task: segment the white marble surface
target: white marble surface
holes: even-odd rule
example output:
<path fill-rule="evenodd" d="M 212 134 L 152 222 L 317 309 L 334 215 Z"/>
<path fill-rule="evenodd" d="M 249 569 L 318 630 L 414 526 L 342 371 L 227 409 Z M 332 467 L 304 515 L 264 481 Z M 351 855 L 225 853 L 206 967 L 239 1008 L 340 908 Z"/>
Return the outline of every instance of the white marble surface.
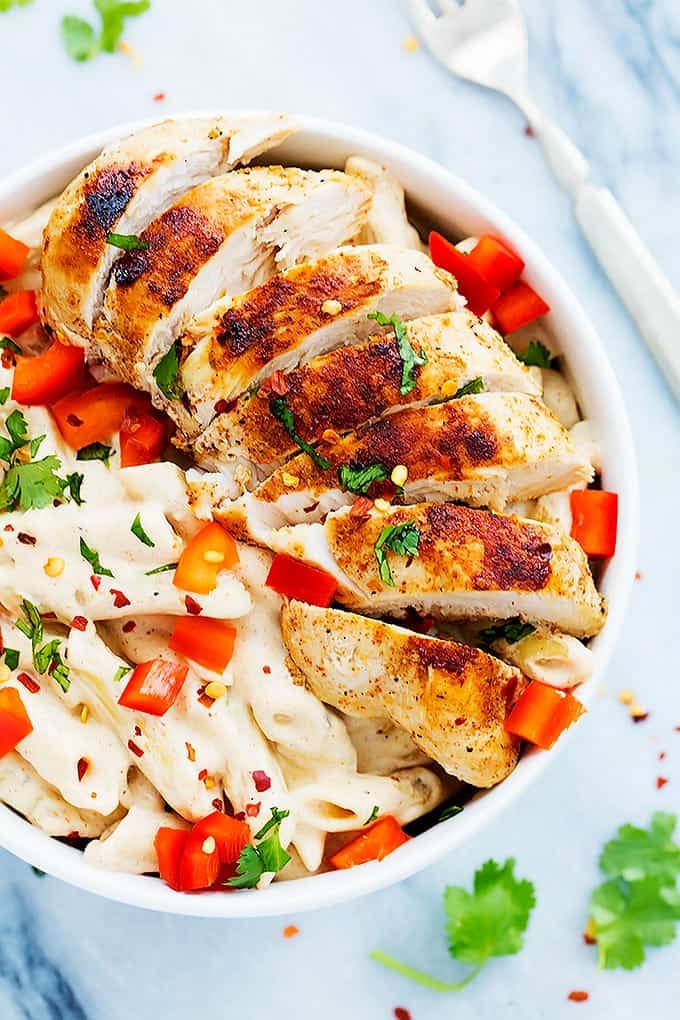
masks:
<path fill-rule="evenodd" d="M 623 820 L 645 821 L 655 808 L 680 809 L 680 726 L 677 519 L 680 508 L 679 413 L 639 338 L 592 258 L 520 117 L 500 98 L 452 80 L 422 51 L 408 55 L 401 44 L 409 30 L 405 0 L 256 0 L 154 0 L 154 9 L 127 33 L 145 60 L 139 71 L 122 55 L 77 67 L 62 54 L 56 34 L 60 14 L 89 8 L 86 0 L 35 0 L 35 7 L 0 16 L 2 111 L 1 173 L 9 172 L 51 147 L 115 121 L 199 107 L 275 107 L 327 115 L 383 132 L 440 160 L 489 195 L 535 237 L 574 286 L 606 342 L 630 407 L 641 471 L 642 502 L 641 579 L 636 585 L 626 627 L 602 696 L 556 763 L 512 810 L 458 853 L 403 885 L 353 904 L 311 915 L 253 922 L 205 922 L 154 915 L 97 900 L 49 878 L 39 879 L 22 863 L 0 853 L 0 1016 L 5 1020 L 176 1018 L 278 1017 L 381 1020 L 401 1004 L 417 1020 L 454 1016 L 463 1020 L 560 1020 L 577 1014 L 602 1020 L 670 1020 L 678 1015 L 680 974 L 678 946 L 649 953 L 649 962 L 637 972 L 598 972 L 592 952 L 581 940 L 589 891 L 597 880 L 596 857 L 603 842 Z M 676 286 L 680 286 L 680 6 L 673 0 L 524 0 L 531 31 L 532 77 L 537 97 L 583 147 L 601 179 L 613 188 Z M 367 958 L 376 945 L 445 977 L 455 971 L 447 956 L 439 910 L 445 883 L 468 883 L 477 864 L 489 856 L 516 856 L 519 872 L 535 881 L 539 901 L 522 954 L 496 962 L 458 997 L 442 998 L 383 971 Z M 651 712 L 648 721 L 634 728 L 615 696 L 624 685 L 634 687 Z M 590 1001 L 579 1006 L 565 999 L 574 987 L 590 991 Z M 298 923 L 301 933 L 288 942 L 280 935 L 284 923 Z M 672 780 L 661 792 L 655 788 L 658 773 Z M 168 94 L 162 106 L 151 98 L 162 89 Z"/>

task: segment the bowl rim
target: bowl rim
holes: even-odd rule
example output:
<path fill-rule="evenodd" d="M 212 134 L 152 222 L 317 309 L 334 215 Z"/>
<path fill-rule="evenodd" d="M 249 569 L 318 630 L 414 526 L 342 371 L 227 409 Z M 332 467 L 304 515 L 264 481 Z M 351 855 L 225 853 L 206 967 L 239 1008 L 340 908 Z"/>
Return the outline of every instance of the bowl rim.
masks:
<path fill-rule="evenodd" d="M 79 888 L 125 904 L 174 914 L 215 918 L 274 916 L 328 907 L 387 887 L 419 872 L 469 839 L 524 791 L 555 758 L 556 748 L 549 753 L 535 749 L 524 753 L 515 771 L 499 786 L 474 796 L 461 814 L 426 831 L 382 861 L 353 869 L 274 884 L 265 889 L 241 892 L 237 895 L 177 894 L 156 878 L 102 870 L 87 864 L 78 850 L 59 843 L 0 803 L 0 846 L 37 868 Z M 609 455 L 603 474 L 615 473 L 620 509 L 617 555 L 607 568 L 604 586 L 610 603 L 607 624 L 596 640 L 594 674 L 584 689 L 584 701 L 589 704 L 612 654 L 633 585 L 638 544 L 639 492 L 632 434 L 620 387 L 596 330 L 574 293 L 536 243 L 504 212 L 451 171 L 418 152 L 379 134 L 323 118 L 292 114 L 298 129 L 291 142 L 316 147 L 322 159 L 328 145 L 347 154 L 361 154 L 406 172 L 422 189 L 406 187 L 416 204 L 428 188 L 445 193 L 458 211 L 491 225 L 523 253 L 529 277 L 539 280 L 553 308 L 559 306 L 579 344 L 584 344 L 600 393 L 594 398 L 606 412 Z M 239 109 L 196 111 L 124 122 L 88 135 L 47 153 L 0 181 L 0 218 L 5 205 L 25 200 L 33 208 L 51 180 L 84 166 L 106 143 L 163 119 L 184 120 L 197 117 L 265 112 Z M 561 739 L 560 750 L 571 737 Z"/>

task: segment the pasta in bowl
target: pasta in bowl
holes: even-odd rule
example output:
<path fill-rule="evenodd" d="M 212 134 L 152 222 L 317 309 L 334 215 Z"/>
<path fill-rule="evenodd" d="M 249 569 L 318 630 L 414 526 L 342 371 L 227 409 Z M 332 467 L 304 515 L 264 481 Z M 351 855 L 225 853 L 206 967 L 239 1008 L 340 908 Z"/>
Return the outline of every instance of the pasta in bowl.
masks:
<path fill-rule="evenodd" d="M 550 755 L 522 750 L 522 739 L 547 745 L 578 715 L 611 644 L 632 573 L 635 504 L 625 415 L 598 341 L 566 288 L 517 230 L 451 176 L 411 153 L 349 129 L 275 116 L 234 114 L 165 122 L 88 141 L 4 186 L 0 214 L 9 239 L 0 329 L 11 337 L 3 352 L 4 517 L 0 565 L 6 727 L 0 763 L 0 837 L 7 848 L 78 885 L 139 905 L 203 915 L 264 914 L 332 902 L 398 880 L 462 840 L 527 783 Z M 607 493 L 619 493 L 617 555 L 609 560 L 612 525 Z M 423 222 L 462 244 L 427 237 Z"/>

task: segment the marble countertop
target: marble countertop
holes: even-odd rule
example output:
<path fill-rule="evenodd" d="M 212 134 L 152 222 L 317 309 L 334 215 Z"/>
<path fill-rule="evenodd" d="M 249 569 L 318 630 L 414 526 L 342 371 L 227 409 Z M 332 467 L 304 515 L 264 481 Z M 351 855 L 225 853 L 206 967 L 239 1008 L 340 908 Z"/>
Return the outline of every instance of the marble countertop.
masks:
<path fill-rule="evenodd" d="M 484 191 L 538 240 L 575 289 L 605 341 L 630 409 L 641 473 L 642 525 L 639 571 L 627 623 L 601 695 L 558 760 L 518 803 L 461 850 L 400 886 L 333 910 L 272 920 L 211 922 L 157 915 L 92 898 L 49 877 L 39 878 L 23 863 L 0 852 L 0 1015 L 3 1020 L 118 1020 L 122 1017 L 221 1020 L 229 1016 L 388 1020 L 401 1005 L 417 1020 L 454 1016 L 462 1020 L 559 1020 L 577 1015 L 622 1020 L 676 1018 L 680 991 L 679 946 L 650 952 L 642 970 L 601 972 L 581 937 L 600 846 L 624 820 L 646 823 L 653 810 L 680 808 L 680 715 L 677 589 L 678 545 L 674 528 L 680 509 L 680 437 L 678 407 L 591 254 L 521 117 L 501 98 L 450 79 L 422 49 L 407 53 L 403 41 L 410 31 L 405 0 L 346 0 L 340 5 L 311 0 L 239 2 L 235 0 L 154 0 L 153 11 L 132 25 L 126 36 L 144 58 L 141 70 L 122 54 L 81 66 L 71 63 L 59 48 L 58 17 L 90 8 L 87 0 L 35 0 L 34 6 L 1 16 L 3 120 L 0 174 L 8 173 L 49 148 L 118 121 L 202 107 L 266 107 L 320 114 L 380 131 L 433 157 Z M 675 0 L 524 0 L 531 36 L 532 79 L 536 96 L 587 153 L 597 177 L 613 189 L 674 283 L 680 287 L 680 246 L 677 241 L 680 175 L 680 8 Z M 481 977 L 457 997 L 441 997 L 382 970 L 367 955 L 376 946 L 453 980 L 443 935 L 441 896 L 444 884 L 468 884 L 477 865 L 491 856 L 516 856 L 518 872 L 536 882 L 538 902 L 522 954 L 492 962 Z M 615 695 L 622 687 L 633 687 L 651 714 L 635 727 Z M 589 991 L 589 1002 L 576 1005 L 565 998 L 575 987 Z M 297 924 L 301 932 L 289 941 L 281 935 L 285 924 Z M 659 773 L 671 780 L 661 791 L 655 785 Z"/>

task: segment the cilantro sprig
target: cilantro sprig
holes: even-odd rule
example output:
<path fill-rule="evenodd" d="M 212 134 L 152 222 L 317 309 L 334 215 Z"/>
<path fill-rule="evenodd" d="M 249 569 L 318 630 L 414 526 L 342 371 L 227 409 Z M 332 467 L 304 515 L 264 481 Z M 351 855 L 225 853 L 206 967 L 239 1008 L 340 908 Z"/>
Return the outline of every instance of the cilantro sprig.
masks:
<path fill-rule="evenodd" d="M 475 873 L 472 893 L 460 886 L 447 886 L 444 895 L 444 907 L 450 956 L 472 968 L 460 981 L 451 983 L 442 981 L 399 961 L 376 949 L 370 955 L 377 962 L 425 987 L 442 992 L 460 991 L 475 978 L 490 959 L 497 956 L 514 955 L 522 949 L 524 936 L 535 901 L 534 886 L 530 881 L 516 878 L 514 872 L 515 860 L 509 859 L 502 865 L 490 858 Z"/>
<path fill-rule="evenodd" d="M 384 584 L 394 587 L 394 581 L 386 551 L 390 550 L 400 555 L 408 557 L 418 556 L 419 550 L 420 531 L 412 520 L 396 525 L 386 526 L 381 532 L 374 546 L 374 550 L 380 577 Z"/>
<path fill-rule="evenodd" d="M 122 0 L 94 0 L 94 6 L 100 18 L 99 32 L 89 21 L 76 16 L 68 15 L 63 18 L 61 24 L 62 41 L 69 56 L 73 59 L 80 62 L 88 61 L 101 52 L 114 53 L 124 30 L 126 19 L 139 16 L 150 9 L 150 0 Z"/>
<path fill-rule="evenodd" d="M 668 945 L 674 940 L 680 918 L 680 890 L 677 886 L 677 877 L 680 872 L 680 846 L 672 839 L 678 819 L 672 814 L 657 812 L 652 817 L 649 829 L 644 829 L 628 824 L 620 827 L 616 836 L 604 846 L 599 863 L 607 879 L 592 892 L 590 909 L 600 966 L 606 969 L 622 968 L 629 970 L 640 966 L 645 961 L 645 947 Z"/>
<path fill-rule="evenodd" d="M 355 469 L 348 465 L 341 465 L 338 470 L 338 478 L 341 486 L 345 490 L 358 495 L 366 495 L 373 483 L 377 481 L 384 481 L 389 477 L 389 473 L 382 463 L 375 463 L 362 468 Z"/>
<path fill-rule="evenodd" d="M 282 425 L 296 445 L 309 456 L 320 470 L 328 470 L 331 466 L 330 462 L 324 458 L 307 442 L 301 437 L 297 431 L 294 415 L 283 397 L 275 397 L 269 400 L 269 408 L 271 413 Z"/>
<path fill-rule="evenodd" d="M 8 464 L 0 486 L 0 512 L 17 509 L 24 510 L 44 508 L 56 501 L 62 501 L 69 482 L 57 474 L 62 465 L 60 460 L 54 455 L 49 455 L 39 460 L 34 460 L 46 436 L 29 437 L 27 421 L 21 411 L 15 409 L 8 416 L 5 422 L 7 436 L 0 435 L 0 460 Z"/>
<path fill-rule="evenodd" d="M 237 888 L 255 888 L 264 874 L 278 872 L 291 860 L 290 856 L 282 846 L 280 840 L 280 827 L 282 822 L 289 814 L 288 810 L 281 811 L 272 806 L 271 817 L 253 837 L 258 843 L 249 843 L 242 849 L 237 864 L 237 875 L 228 880 L 228 885 Z"/>
<path fill-rule="evenodd" d="M 383 326 L 391 326 L 394 331 L 397 347 L 402 363 L 402 374 L 400 386 L 400 395 L 407 395 L 416 387 L 417 383 L 415 372 L 416 368 L 427 364 L 428 360 L 425 351 L 416 352 L 408 339 L 406 325 L 395 313 L 389 318 L 379 311 L 368 313 L 368 318 L 374 320 Z"/>
<path fill-rule="evenodd" d="M 61 654 L 61 640 L 56 638 L 43 644 L 44 635 L 42 619 L 38 608 L 27 599 L 23 599 L 20 607 L 24 617 L 16 620 L 15 625 L 31 642 L 33 664 L 38 674 L 43 675 L 49 673 L 59 685 L 64 692 L 68 692 L 70 685 L 69 667 L 64 663 Z M 12 666 L 6 657 L 6 663 L 10 669 L 17 667 L 20 655 L 16 651 L 12 656 Z M 7 652 L 15 652 L 11 648 Z"/>

